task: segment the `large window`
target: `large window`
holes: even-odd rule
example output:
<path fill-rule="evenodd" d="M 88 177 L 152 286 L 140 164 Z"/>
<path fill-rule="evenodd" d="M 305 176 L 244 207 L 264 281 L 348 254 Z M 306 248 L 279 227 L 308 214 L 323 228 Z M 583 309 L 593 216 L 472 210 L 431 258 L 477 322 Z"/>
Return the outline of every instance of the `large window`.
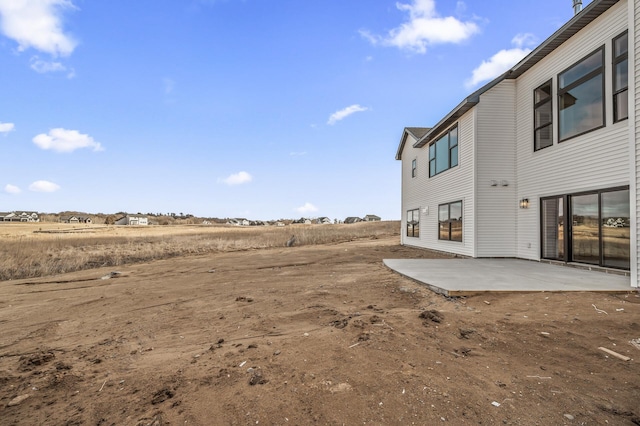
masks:
<path fill-rule="evenodd" d="M 541 221 L 542 239 L 542 258 L 559 260 L 567 262 L 577 262 L 628 270 L 630 266 L 630 205 L 629 188 L 623 187 L 583 193 L 561 195 L 542 199 Z"/>
<path fill-rule="evenodd" d="M 613 95 L 614 117 L 614 123 L 628 118 L 628 34 L 625 32 L 613 40 Z"/>
<path fill-rule="evenodd" d="M 407 237 L 419 237 L 419 228 L 420 230 L 419 221 L 419 209 L 412 210 L 407 210 Z"/>
<path fill-rule="evenodd" d="M 439 234 L 438 238 L 441 240 L 462 241 L 462 201 L 455 202 L 444 204 L 438 206 L 439 224 Z"/>
<path fill-rule="evenodd" d="M 551 80 L 534 90 L 534 150 L 536 151 L 551 146 L 553 143 L 552 132 L 552 83 Z"/>
<path fill-rule="evenodd" d="M 458 165 L 458 128 L 454 127 L 433 143 L 429 145 L 429 178 Z"/>
<path fill-rule="evenodd" d="M 559 121 L 559 140 L 562 141 L 604 126 L 604 48 L 602 47 L 568 69 L 558 75 Z"/>

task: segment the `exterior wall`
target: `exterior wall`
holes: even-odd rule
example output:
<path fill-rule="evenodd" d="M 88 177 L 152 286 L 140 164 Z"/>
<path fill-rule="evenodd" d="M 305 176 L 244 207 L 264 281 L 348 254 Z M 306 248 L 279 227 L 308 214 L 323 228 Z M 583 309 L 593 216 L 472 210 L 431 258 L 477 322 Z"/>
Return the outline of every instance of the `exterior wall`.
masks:
<path fill-rule="evenodd" d="M 468 256 L 475 256 L 475 244 L 474 231 L 475 227 L 474 194 L 475 107 L 474 107 L 458 120 L 458 165 L 433 177 L 428 177 L 428 145 L 417 149 L 412 146 L 416 141 L 408 135 L 402 154 L 402 244 L 438 250 Z M 438 240 L 438 204 L 463 201 L 463 241 L 459 242 Z M 406 237 L 406 228 L 407 210 L 420 209 L 420 238 Z M 417 177 L 411 178 L 412 159 L 417 159 Z"/>
<path fill-rule="evenodd" d="M 630 1 L 628 5 L 629 39 L 629 63 L 633 71 L 629 73 L 629 144 L 632 155 L 630 155 L 631 163 L 631 173 L 632 179 L 630 187 L 631 199 L 631 229 L 635 231 L 631 235 L 631 285 L 640 288 L 640 278 L 638 272 L 640 268 L 640 250 L 638 246 L 640 239 L 640 230 L 638 226 L 640 222 L 640 180 L 640 4 L 636 1 Z"/>
<path fill-rule="evenodd" d="M 477 112 L 476 159 L 477 166 L 476 179 L 476 236 L 478 257 L 516 257 L 516 218 L 518 203 L 516 196 L 515 147 L 515 81 L 505 80 L 480 96 L 480 104 L 475 107 Z"/>
<path fill-rule="evenodd" d="M 540 197 L 606 188 L 630 184 L 629 173 L 629 152 L 628 133 L 629 119 L 613 125 L 612 88 L 612 39 L 627 29 L 627 1 L 621 1 L 521 76 L 516 83 L 516 155 L 517 200 L 527 198 L 530 202 L 529 209 L 517 209 L 517 257 L 536 260 L 540 259 Z M 558 144 L 558 114 L 557 75 L 587 55 L 605 45 L 605 127 L 565 141 Z M 550 79 L 553 79 L 553 117 L 554 145 L 536 152 L 533 149 L 533 90 Z"/>

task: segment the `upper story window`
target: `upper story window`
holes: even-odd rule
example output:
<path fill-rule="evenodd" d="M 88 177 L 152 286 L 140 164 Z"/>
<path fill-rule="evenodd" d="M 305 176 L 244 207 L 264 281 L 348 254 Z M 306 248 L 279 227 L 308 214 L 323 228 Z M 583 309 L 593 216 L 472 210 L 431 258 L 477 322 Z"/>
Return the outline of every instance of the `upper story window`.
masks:
<path fill-rule="evenodd" d="M 550 80 L 534 90 L 534 150 L 536 151 L 553 145 L 552 128 L 552 81 Z"/>
<path fill-rule="evenodd" d="M 409 237 L 419 237 L 420 224 L 419 215 L 419 209 L 407 210 L 407 230 L 406 235 Z"/>
<path fill-rule="evenodd" d="M 614 123 L 628 118 L 628 34 L 625 30 L 625 32 L 613 40 L 613 99 Z"/>
<path fill-rule="evenodd" d="M 433 143 L 429 145 L 429 178 L 458 165 L 458 130 L 457 126 L 447 132 Z"/>
<path fill-rule="evenodd" d="M 412 167 L 411 174 L 412 178 L 415 178 L 417 175 L 417 159 L 413 159 L 412 162 Z"/>
<path fill-rule="evenodd" d="M 562 141 L 604 126 L 604 46 L 599 49 L 558 75 L 558 86 L 559 140 Z"/>

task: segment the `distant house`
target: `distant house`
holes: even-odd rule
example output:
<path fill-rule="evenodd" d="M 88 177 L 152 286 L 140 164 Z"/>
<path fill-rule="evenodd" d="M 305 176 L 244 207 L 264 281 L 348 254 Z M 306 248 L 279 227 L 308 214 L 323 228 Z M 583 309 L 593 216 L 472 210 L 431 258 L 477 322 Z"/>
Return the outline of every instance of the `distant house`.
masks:
<path fill-rule="evenodd" d="M 114 224 L 117 225 L 149 225 L 148 217 L 143 215 L 126 215 L 116 220 Z"/>
<path fill-rule="evenodd" d="M 67 217 L 62 217 L 61 216 L 60 221 L 64 223 L 82 223 L 91 224 L 93 220 L 89 217 L 75 216 L 69 216 Z"/>
<path fill-rule="evenodd" d="M 315 219 L 314 223 L 319 224 L 330 224 L 333 222 L 327 217 L 320 217 L 316 219 Z"/>
<path fill-rule="evenodd" d="M 29 211 L 14 211 L 7 213 L 0 213 L 1 218 L 0 220 L 8 222 L 39 222 L 40 220 L 37 212 Z"/>
<path fill-rule="evenodd" d="M 372 221 L 381 221 L 381 217 L 380 217 L 376 215 L 366 215 L 363 219 L 363 221 L 371 222 Z"/>
<path fill-rule="evenodd" d="M 247 226 L 252 225 L 250 221 L 244 218 L 232 218 L 227 220 L 226 224 L 230 225 L 239 226 Z"/>
<path fill-rule="evenodd" d="M 311 219 L 307 218 L 302 218 L 295 220 L 291 223 L 294 224 L 312 224 L 312 223 Z"/>
<path fill-rule="evenodd" d="M 346 224 L 350 224 L 357 223 L 362 221 L 362 219 L 358 217 L 347 217 L 344 222 Z"/>

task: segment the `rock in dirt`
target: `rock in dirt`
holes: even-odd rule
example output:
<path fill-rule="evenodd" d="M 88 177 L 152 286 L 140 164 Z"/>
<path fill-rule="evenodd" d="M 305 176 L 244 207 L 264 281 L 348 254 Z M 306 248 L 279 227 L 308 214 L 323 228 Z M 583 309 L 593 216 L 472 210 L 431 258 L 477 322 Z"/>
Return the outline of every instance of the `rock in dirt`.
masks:
<path fill-rule="evenodd" d="M 18 405 L 30 397 L 30 394 L 23 394 L 12 399 L 7 405 L 9 407 Z"/>
<path fill-rule="evenodd" d="M 267 380 L 262 376 L 262 372 L 260 370 L 256 370 L 254 369 L 251 373 L 250 380 L 249 378 L 248 384 L 252 386 L 260 384 L 261 385 L 267 383 Z"/>
<path fill-rule="evenodd" d="M 423 324 L 427 326 L 429 322 L 440 323 L 444 320 L 444 316 L 439 312 L 436 310 L 427 310 L 420 313 L 419 318 L 424 319 Z"/>
<path fill-rule="evenodd" d="M 336 328 L 341 329 L 345 328 L 348 324 L 349 320 L 348 318 L 343 318 L 343 319 L 331 321 L 331 325 Z"/>

